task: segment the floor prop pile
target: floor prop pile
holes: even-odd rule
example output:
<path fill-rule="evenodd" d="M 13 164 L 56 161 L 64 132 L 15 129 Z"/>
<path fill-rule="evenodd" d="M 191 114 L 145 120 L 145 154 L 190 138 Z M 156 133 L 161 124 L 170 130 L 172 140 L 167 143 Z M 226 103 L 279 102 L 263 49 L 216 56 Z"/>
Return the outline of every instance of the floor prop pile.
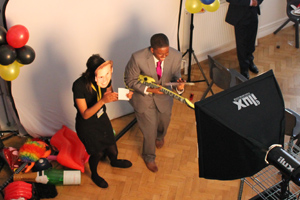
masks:
<path fill-rule="evenodd" d="M 79 139 L 76 133 L 64 125 L 60 130 L 55 133 L 52 138 L 29 138 L 18 150 L 13 147 L 6 147 L 2 149 L 0 154 L 2 159 L 7 163 L 12 173 L 10 177 L 0 188 L 1 194 L 5 200 L 18 199 L 20 198 L 34 200 L 32 199 L 53 198 L 57 196 L 56 185 L 80 185 L 81 181 L 81 175 L 84 171 L 84 166 L 89 157 L 83 145 Z"/>

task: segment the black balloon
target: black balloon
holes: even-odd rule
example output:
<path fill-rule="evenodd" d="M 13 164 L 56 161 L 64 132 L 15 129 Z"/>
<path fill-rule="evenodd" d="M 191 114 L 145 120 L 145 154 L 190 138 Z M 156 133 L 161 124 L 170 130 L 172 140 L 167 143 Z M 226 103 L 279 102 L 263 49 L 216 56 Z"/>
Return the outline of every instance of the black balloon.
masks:
<path fill-rule="evenodd" d="M 0 64 L 3 65 L 9 65 L 13 63 L 16 59 L 17 55 L 16 50 L 12 47 L 8 45 L 1 45 L 0 48 Z"/>
<path fill-rule="evenodd" d="M 7 43 L 6 39 L 6 35 L 7 31 L 4 27 L 0 26 L 0 45 L 5 44 Z"/>
<path fill-rule="evenodd" d="M 24 65 L 29 64 L 33 62 L 35 58 L 35 52 L 30 46 L 26 45 L 23 46 L 23 47 L 16 49 L 17 54 L 17 58 L 16 59 L 19 63 L 24 64 Z"/>

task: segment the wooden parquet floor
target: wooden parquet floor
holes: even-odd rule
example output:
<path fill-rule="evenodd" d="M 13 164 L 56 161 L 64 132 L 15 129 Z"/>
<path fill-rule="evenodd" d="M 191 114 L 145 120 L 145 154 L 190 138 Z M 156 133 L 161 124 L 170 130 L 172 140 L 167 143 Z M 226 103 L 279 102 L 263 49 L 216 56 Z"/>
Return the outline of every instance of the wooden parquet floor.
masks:
<path fill-rule="evenodd" d="M 172 118 L 165 141 L 164 147 L 157 150 L 157 156 L 156 160 L 159 170 L 157 173 L 150 172 L 146 167 L 141 157 L 141 153 L 143 140 L 141 133 L 136 123 L 117 143 L 119 151 L 119 158 L 127 159 L 133 162 L 133 166 L 128 169 L 113 168 L 106 162 L 101 162 L 98 166 L 98 173 L 110 184 L 107 189 L 98 188 L 91 180 L 88 164 L 85 167 L 85 173 L 82 174 L 82 181 L 80 186 L 57 186 L 58 195 L 54 200 L 64 200 L 68 199 L 81 200 L 172 200 L 230 200 L 237 199 L 240 185 L 240 180 L 225 181 L 210 180 L 199 178 L 197 147 L 197 137 L 194 111 L 178 101 L 174 100 L 174 104 Z M 271 69 L 273 70 L 282 91 L 286 107 L 294 110 L 300 113 L 300 50 L 289 44 L 290 40 L 294 40 L 294 28 L 292 26 L 280 31 L 276 36 L 272 34 L 258 40 L 258 45 L 255 52 L 255 62 L 261 73 L 265 72 Z M 233 68 L 238 70 L 238 65 L 235 49 L 213 57 L 228 68 Z M 191 86 L 186 86 L 186 92 L 182 95 L 189 99 L 190 93 L 194 94 L 193 102 L 198 101 L 207 87 L 206 82 L 201 82 Z M 111 121 L 117 133 L 135 117 L 131 114 Z M 245 185 L 243 192 L 242 199 L 245 200 L 257 195 L 251 188 Z M 202 75 L 197 65 L 193 65 L 191 81 L 202 79 Z M 200 63 L 207 77 L 209 78 L 208 69 L 208 62 L 206 60 Z M 3 181 L 7 175 L 7 170 L 3 169 L 0 174 L 0 181 Z M 5 145 L 17 146 L 16 141 L 6 140 Z M 217 93 L 222 90 L 214 86 L 213 91 Z M 256 76 L 250 72 L 250 78 Z"/>

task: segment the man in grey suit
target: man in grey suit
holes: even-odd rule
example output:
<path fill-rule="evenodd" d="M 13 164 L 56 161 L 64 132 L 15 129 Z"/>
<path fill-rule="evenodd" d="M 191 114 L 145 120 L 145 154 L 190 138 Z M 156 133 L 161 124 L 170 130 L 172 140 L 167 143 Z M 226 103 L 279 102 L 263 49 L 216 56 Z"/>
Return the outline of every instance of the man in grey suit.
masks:
<path fill-rule="evenodd" d="M 249 79 L 249 70 L 254 73 L 257 74 L 259 71 L 255 64 L 253 63 L 254 58 L 253 54 L 255 50 L 255 43 L 257 34 L 258 24 L 258 15 L 260 14 L 260 10 L 259 6 L 263 0 L 225 0 L 230 3 L 228 9 L 225 21 L 230 24 L 234 26 L 236 43 L 237 55 L 239 63 L 240 69 L 240 73 L 248 79 Z"/>
<path fill-rule="evenodd" d="M 134 109 L 137 121 L 144 137 L 142 156 L 148 169 L 153 172 L 157 172 L 158 168 L 155 162 L 155 152 L 156 148 L 161 148 L 164 144 L 164 139 L 170 122 L 173 100 L 171 97 L 161 92 L 159 88 L 151 88 L 143 84 L 138 79 L 140 74 L 151 77 L 155 79 L 155 84 L 164 85 L 165 83 L 177 81 L 178 82 L 184 82 L 181 78 L 181 66 L 182 54 L 173 48 L 169 46 L 169 42 L 167 36 L 161 33 L 159 33 L 152 36 L 150 40 L 150 47 L 145 48 L 133 53 L 126 67 L 124 80 L 126 85 L 130 88 L 134 90 L 134 93 L 130 101 L 130 102 Z M 184 84 L 179 83 L 176 88 L 177 91 L 180 95 L 184 89 Z M 161 69 L 162 74 L 158 75 L 157 69 Z M 157 62 L 161 62 L 160 66 L 157 66 Z"/>

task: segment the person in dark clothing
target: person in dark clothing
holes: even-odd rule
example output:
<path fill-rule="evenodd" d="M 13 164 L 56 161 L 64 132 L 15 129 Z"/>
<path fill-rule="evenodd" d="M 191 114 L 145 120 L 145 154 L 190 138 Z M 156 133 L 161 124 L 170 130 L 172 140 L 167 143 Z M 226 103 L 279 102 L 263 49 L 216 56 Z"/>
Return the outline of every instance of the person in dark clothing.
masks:
<path fill-rule="evenodd" d="M 234 26 L 236 43 L 237 55 L 239 63 L 240 69 L 240 73 L 248 79 L 249 79 L 249 70 L 255 74 L 259 73 L 257 66 L 253 63 L 254 58 L 253 54 L 255 50 L 255 43 L 257 34 L 258 26 L 258 15 L 260 15 L 260 7 L 259 7 L 263 0 L 226 0 L 229 4 L 229 5 L 225 21 L 230 24 Z"/>
<path fill-rule="evenodd" d="M 72 92 L 73 90 L 74 105 L 77 111 L 75 128 L 78 136 L 86 148 L 87 152 L 90 156 L 89 160 L 89 164 L 91 172 L 91 178 L 96 185 L 102 188 L 108 188 L 108 183 L 103 178 L 98 175 L 97 168 L 99 162 L 104 155 L 107 155 L 110 160 L 111 167 L 128 168 L 132 166 L 131 161 L 125 160 L 117 159 L 118 151 L 114 135 L 113 129 L 107 114 L 106 113 L 106 108 L 105 104 L 111 102 L 118 100 L 118 94 L 113 91 L 111 82 L 111 78 L 113 70 L 113 62 L 110 60 L 106 61 L 97 54 L 90 56 L 87 62 L 87 70 L 73 83 Z M 130 99 L 133 93 L 131 92 L 127 95 Z"/>

